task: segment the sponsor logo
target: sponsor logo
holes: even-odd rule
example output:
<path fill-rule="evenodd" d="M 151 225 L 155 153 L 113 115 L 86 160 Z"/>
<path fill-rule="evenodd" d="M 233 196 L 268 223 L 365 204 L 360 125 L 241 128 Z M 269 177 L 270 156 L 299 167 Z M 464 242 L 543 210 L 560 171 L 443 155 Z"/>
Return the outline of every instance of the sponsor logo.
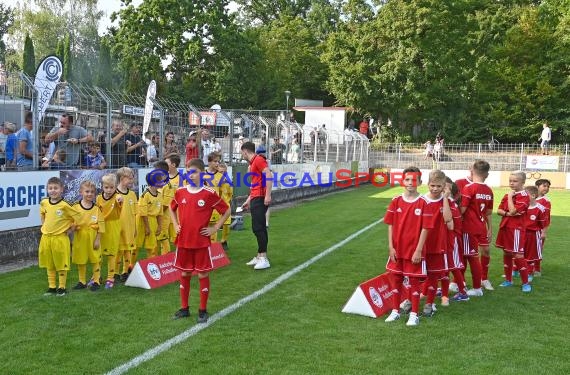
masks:
<path fill-rule="evenodd" d="M 378 308 L 382 308 L 383 305 L 383 301 L 381 296 L 376 290 L 374 287 L 369 287 L 369 294 L 372 301 Z"/>
<path fill-rule="evenodd" d="M 197 203 L 199 207 L 204 207 L 205 205 L 205 201 L 201 199 L 197 201 Z"/>
<path fill-rule="evenodd" d="M 476 195 L 476 199 L 485 200 L 489 200 L 489 201 L 493 199 L 492 195 L 484 194 L 477 193 Z"/>
<path fill-rule="evenodd" d="M 159 268 L 156 264 L 152 263 L 148 263 L 147 266 L 147 272 L 150 276 L 153 279 L 157 281 L 161 279 L 161 273 Z"/>
<path fill-rule="evenodd" d="M 536 220 L 536 215 L 530 215 L 530 219 L 532 220 Z"/>

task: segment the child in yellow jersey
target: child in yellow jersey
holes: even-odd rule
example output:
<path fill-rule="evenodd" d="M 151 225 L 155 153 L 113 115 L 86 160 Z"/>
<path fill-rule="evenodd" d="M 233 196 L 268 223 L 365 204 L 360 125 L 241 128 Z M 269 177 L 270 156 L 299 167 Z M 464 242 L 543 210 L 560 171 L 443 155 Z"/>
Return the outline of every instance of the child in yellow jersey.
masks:
<path fill-rule="evenodd" d="M 208 164 L 201 179 L 204 186 L 207 186 L 216 192 L 217 195 L 220 195 L 220 181 L 222 174 L 218 172 L 218 165 L 221 159 L 221 155 L 216 152 L 212 152 L 207 156 L 208 160 Z M 217 222 L 220 217 L 219 213 L 214 210 L 210 219 L 210 226 Z M 212 234 L 211 239 L 212 242 L 217 242 L 217 232 Z"/>
<path fill-rule="evenodd" d="M 73 289 L 78 290 L 87 288 L 86 279 L 87 263 L 92 264 L 93 276 L 91 280 L 100 280 L 100 263 L 101 259 L 100 242 L 101 233 L 105 231 L 104 219 L 100 207 L 95 204 L 96 192 L 96 185 L 91 181 L 86 180 L 81 183 L 80 188 L 80 194 L 82 199 L 73 206 L 80 216 L 76 222 L 73 240 L 73 244 L 72 263 L 77 264 L 78 268 L 79 280 L 77 284 Z"/>
<path fill-rule="evenodd" d="M 51 295 L 64 296 L 67 294 L 66 285 L 67 273 L 70 268 L 70 243 L 68 231 L 73 229 L 74 223 L 79 218 L 79 214 L 70 204 L 63 200 L 62 195 L 64 188 L 62 181 L 56 177 L 51 177 L 47 183 L 47 189 L 48 197 L 43 199 L 40 204 L 40 216 L 42 224 L 41 229 L 42 234 L 39 245 L 39 268 L 47 268 L 48 289 L 44 295 Z M 56 290 L 56 275 L 59 276 L 59 284 Z"/>
<path fill-rule="evenodd" d="M 159 188 L 159 192 L 162 198 L 162 204 L 163 210 L 161 218 L 162 227 L 162 231 L 157 237 L 161 251 L 161 256 L 171 251 L 171 245 L 176 237 L 170 218 L 169 207 L 175 192 L 180 187 L 180 178 L 178 170 L 178 167 L 180 163 L 180 156 L 177 154 L 170 154 L 166 156 L 165 160 L 155 163 L 155 168 L 162 169 L 168 171 L 169 180 L 163 187 Z"/>
<path fill-rule="evenodd" d="M 227 173 L 227 165 L 221 161 L 218 165 L 218 171 L 222 176 L 219 182 L 220 186 L 220 196 L 228 206 L 231 206 L 231 201 L 233 197 L 233 186 L 231 181 L 231 177 Z M 224 222 L 222 231 L 221 244 L 225 251 L 228 251 L 228 245 L 227 243 L 230 231 L 231 220 L 231 216 Z"/>
<path fill-rule="evenodd" d="M 117 176 L 114 174 L 107 174 L 102 177 L 102 186 L 103 192 L 97 197 L 96 204 L 101 210 L 104 218 L 105 226 L 105 231 L 101 236 L 101 243 L 102 255 L 107 257 L 107 262 L 108 266 L 105 286 L 108 288 L 114 286 L 114 279 L 116 263 L 116 257 L 119 251 L 119 247 L 121 228 L 120 218 L 123 200 L 123 196 L 116 192 L 117 182 Z M 96 292 L 100 287 L 100 278 L 93 278 L 88 284 L 91 290 Z"/>
<path fill-rule="evenodd" d="M 115 269 L 118 273 L 121 259 L 123 263 L 122 273 L 120 275 L 120 281 L 125 282 L 131 269 L 131 252 L 136 249 L 136 239 L 137 235 L 136 230 L 137 197 L 134 191 L 129 190 L 132 186 L 134 179 L 134 173 L 132 169 L 127 167 L 122 167 L 116 171 L 118 181 L 117 192 L 122 198 L 122 208 L 120 217 L 121 231 L 118 255 L 116 259 L 116 265 Z M 107 289 L 112 288 L 113 285 L 106 286 Z"/>
<path fill-rule="evenodd" d="M 144 248 L 147 252 L 147 259 L 157 255 L 157 237 L 161 232 L 162 197 L 158 194 L 158 188 L 154 185 L 158 182 L 153 179 L 157 177 L 152 172 L 146 175 L 147 188 L 143 193 L 138 202 L 137 225 L 137 247 L 131 252 L 132 256 L 131 261 L 132 264 L 136 263 L 138 254 L 138 248 Z"/>

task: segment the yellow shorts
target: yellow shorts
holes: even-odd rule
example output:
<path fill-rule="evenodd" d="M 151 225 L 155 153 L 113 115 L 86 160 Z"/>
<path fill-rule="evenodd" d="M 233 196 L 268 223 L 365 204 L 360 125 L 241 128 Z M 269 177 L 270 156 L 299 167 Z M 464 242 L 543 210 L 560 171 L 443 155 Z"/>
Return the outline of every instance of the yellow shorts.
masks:
<path fill-rule="evenodd" d="M 53 236 L 49 235 L 42 235 L 39 244 L 39 267 L 57 271 L 68 270 L 70 269 L 70 243 L 68 235 L 65 233 L 63 234 Z"/>
<path fill-rule="evenodd" d="M 157 226 L 157 221 L 156 217 L 152 216 L 148 216 L 150 232 L 149 236 L 145 235 L 145 227 L 142 218 L 139 218 L 137 229 L 137 237 L 136 241 L 137 247 L 143 247 L 146 249 L 154 249 L 157 245 L 157 238 L 156 234 Z"/>
<path fill-rule="evenodd" d="M 100 248 L 103 255 L 110 256 L 116 256 L 118 252 L 119 248 L 121 227 L 119 220 L 110 220 L 105 222 L 105 232 L 101 234 L 101 243 Z"/>
<path fill-rule="evenodd" d="M 92 247 L 97 234 L 95 230 L 91 229 L 87 229 L 75 232 L 72 245 L 72 263 L 77 264 L 88 264 L 86 263 L 94 264 L 100 262 L 101 258 L 101 250 L 99 249 L 96 250 Z"/>
<path fill-rule="evenodd" d="M 169 214 L 165 214 L 161 216 L 161 231 L 157 238 L 158 241 L 168 240 L 172 241 L 176 237 L 176 233 L 174 232 L 174 228 L 171 222 L 170 216 Z"/>

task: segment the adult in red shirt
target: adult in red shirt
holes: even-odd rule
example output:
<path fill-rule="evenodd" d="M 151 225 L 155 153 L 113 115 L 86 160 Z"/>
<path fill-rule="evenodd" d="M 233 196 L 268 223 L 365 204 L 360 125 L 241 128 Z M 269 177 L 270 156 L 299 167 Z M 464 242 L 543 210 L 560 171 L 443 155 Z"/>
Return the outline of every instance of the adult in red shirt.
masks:
<path fill-rule="evenodd" d="M 198 323 L 204 323 L 208 321 L 207 304 L 210 287 L 209 272 L 213 269 L 210 253 L 211 235 L 217 232 L 223 225 L 231 213 L 228 206 L 213 189 L 201 186 L 203 173 L 205 169 L 202 159 L 195 158 L 188 163 L 191 184 L 176 190 L 174 197 L 170 205 L 170 214 L 173 226 L 177 234 L 175 243 L 177 247 L 174 266 L 181 270 L 180 285 L 181 309 L 175 313 L 174 319 L 189 317 L 189 307 L 188 303 L 190 290 L 190 281 L 193 271 L 198 273 L 200 292 L 200 305 L 198 313 Z M 214 209 L 222 215 L 213 226 L 208 227 Z"/>
<path fill-rule="evenodd" d="M 241 147 L 242 158 L 248 161 L 250 165 L 249 175 L 251 176 L 250 193 L 242 208 L 250 208 L 252 220 L 252 230 L 256 238 L 258 246 L 258 254 L 250 261 L 246 264 L 252 266 L 257 270 L 270 268 L 270 264 L 267 256 L 268 234 L 265 216 L 271 202 L 271 193 L 273 182 L 273 175 L 269 168 L 265 158 L 255 153 L 255 144 L 252 142 L 245 142 Z"/>
<path fill-rule="evenodd" d="M 365 118 L 359 125 L 359 132 L 366 137 L 368 137 L 369 128 L 369 124 L 367 120 Z"/>
<path fill-rule="evenodd" d="M 192 132 L 187 143 L 185 148 L 186 152 L 185 164 L 186 168 L 188 164 L 192 159 L 198 158 L 200 157 L 199 152 L 200 150 L 197 144 L 197 136 L 196 132 Z"/>

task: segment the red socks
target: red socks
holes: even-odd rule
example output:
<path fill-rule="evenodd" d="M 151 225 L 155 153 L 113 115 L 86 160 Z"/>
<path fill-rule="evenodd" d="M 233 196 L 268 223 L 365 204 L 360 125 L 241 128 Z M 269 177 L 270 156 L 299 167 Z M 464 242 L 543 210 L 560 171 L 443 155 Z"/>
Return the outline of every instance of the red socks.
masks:
<path fill-rule="evenodd" d="M 393 300 L 392 298 L 393 304 L 392 309 L 398 311 L 399 311 L 402 295 L 402 293 L 405 288 L 403 285 L 403 275 L 394 273 L 389 273 L 389 280 L 390 286 L 392 290 L 393 296 Z"/>
<path fill-rule="evenodd" d="M 466 294 L 465 283 L 465 281 L 464 276 L 462 271 L 458 269 L 454 269 L 456 270 L 452 270 L 454 281 L 457 284 L 459 292 L 462 294 Z"/>
<path fill-rule="evenodd" d="M 189 299 L 190 289 L 190 282 L 191 276 L 180 276 L 180 292 L 181 304 L 181 308 L 186 309 L 189 307 L 189 302 L 188 304 Z"/>
<path fill-rule="evenodd" d="M 518 270 L 520 274 L 521 280 L 523 284 L 528 284 L 528 270 L 527 263 L 526 259 L 522 258 L 514 258 L 514 261 L 518 268 Z"/>
<path fill-rule="evenodd" d="M 472 276 L 472 281 L 474 290 L 475 289 L 480 289 L 481 287 L 482 268 L 479 257 L 477 256 L 471 256 L 466 258 L 468 258 L 468 260 Z"/>
<path fill-rule="evenodd" d="M 490 257 L 488 256 L 482 255 L 481 258 L 482 274 L 481 279 L 484 280 L 488 280 L 488 273 L 490 261 Z"/>
<path fill-rule="evenodd" d="M 512 282 L 513 262 L 513 258 L 511 253 L 509 252 L 504 252 L 503 257 L 503 262 L 505 278 L 506 281 Z"/>
<path fill-rule="evenodd" d="M 207 277 L 201 278 L 199 279 L 200 293 L 200 310 L 206 310 L 207 308 L 207 304 L 209 293 L 210 281 L 209 276 L 205 276 Z"/>
<path fill-rule="evenodd" d="M 426 283 L 427 285 L 426 303 L 429 304 L 433 304 L 434 302 L 437 289 L 438 280 L 439 278 L 439 274 L 435 274 L 431 273 L 432 274 L 428 274 L 428 278 Z"/>
<path fill-rule="evenodd" d="M 412 306 L 411 312 L 418 314 L 419 313 L 420 299 L 420 279 L 418 278 L 413 277 L 409 277 L 410 287 L 410 298 Z"/>
<path fill-rule="evenodd" d="M 449 278 L 449 274 L 448 272 L 444 274 L 441 280 L 441 287 L 442 297 L 448 297 L 449 291 L 450 280 Z"/>

